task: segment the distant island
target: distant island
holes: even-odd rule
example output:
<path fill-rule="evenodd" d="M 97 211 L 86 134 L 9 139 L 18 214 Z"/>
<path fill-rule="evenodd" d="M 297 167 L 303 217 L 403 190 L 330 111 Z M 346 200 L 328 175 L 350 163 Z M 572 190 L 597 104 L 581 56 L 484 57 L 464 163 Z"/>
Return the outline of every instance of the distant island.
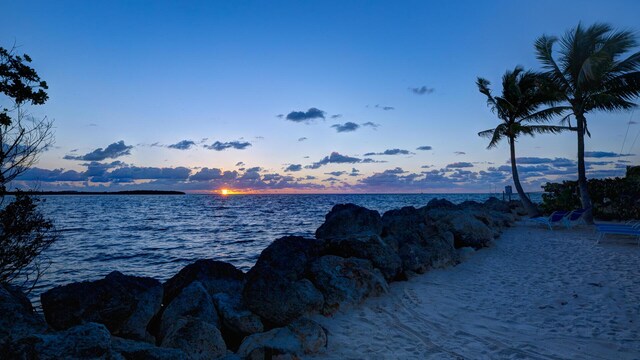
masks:
<path fill-rule="evenodd" d="M 129 191 L 98 192 L 84 191 L 22 191 L 21 193 L 32 195 L 185 195 L 185 192 L 175 191 L 149 190 L 133 190 Z M 7 192 L 8 195 L 14 195 L 18 192 Z"/>

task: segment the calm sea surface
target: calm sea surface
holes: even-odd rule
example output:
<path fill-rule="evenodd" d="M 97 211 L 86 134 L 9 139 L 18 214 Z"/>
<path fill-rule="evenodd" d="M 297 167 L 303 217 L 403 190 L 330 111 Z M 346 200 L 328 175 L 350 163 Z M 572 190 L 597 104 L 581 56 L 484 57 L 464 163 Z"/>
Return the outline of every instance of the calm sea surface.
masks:
<path fill-rule="evenodd" d="M 60 239 L 43 254 L 51 261 L 51 265 L 30 296 L 36 300 L 40 293 L 54 286 L 78 281 L 99 279 L 114 270 L 133 275 L 154 277 L 162 281 L 170 277 L 186 265 L 200 258 L 211 258 L 228 262 L 246 271 L 253 265 L 261 251 L 277 238 L 287 235 L 313 236 L 316 229 L 323 223 L 325 214 L 337 203 L 354 203 L 381 212 L 405 206 L 423 206 L 436 196 L 457 203 L 467 200 L 485 201 L 489 194 L 428 194 L 386 195 L 231 195 L 121 196 L 117 195 L 75 196 L 44 196 L 40 207 L 45 215 L 53 220 L 60 233 Z M 539 201 L 540 194 L 532 194 L 533 201 Z"/>

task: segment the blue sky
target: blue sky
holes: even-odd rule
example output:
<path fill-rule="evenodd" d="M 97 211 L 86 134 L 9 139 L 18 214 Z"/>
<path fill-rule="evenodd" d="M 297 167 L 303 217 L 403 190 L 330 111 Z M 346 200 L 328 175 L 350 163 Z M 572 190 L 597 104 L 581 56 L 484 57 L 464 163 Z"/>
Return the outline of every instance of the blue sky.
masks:
<path fill-rule="evenodd" d="M 499 190 L 510 182 L 507 144 L 486 151 L 487 140 L 477 137 L 477 132 L 499 124 L 473 82 L 480 75 L 497 84 L 504 71 L 518 65 L 538 69 L 532 43 L 542 34 L 560 35 L 578 23 L 608 22 L 618 28 L 640 31 L 638 1 L 435 2 L 417 1 L 388 2 L 376 1 L 214 1 L 195 2 L 131 1 L 4 2 L 0 36 L 0 46 L 10 47 L 15 44 L 34 59 L 33 65 L 50 86 L 48 104 L 28 109 L 35 116 L 55 119 L 55 146 L 42 155 L 36 169 L 26 174 L 17 185 L 53 189 L 108 189 L 155 188 L 204 192 L 228 188 L 245 191 L 302 192 L 484 192 Z M 615 156 L 621 153 L 640 154 L 640 139 L 630 148 L 640 129 L 639 113 L 592 113 L 588 119 L 593 137 L 587 140 L 591 177 L 623 175 L 625 165 L 639 163 L 640 156 Z M 526 191 L 537 191 L 546 180 L 575 179 L 576 142 L 574 134 L 522 138 L 517 145 Z"/>

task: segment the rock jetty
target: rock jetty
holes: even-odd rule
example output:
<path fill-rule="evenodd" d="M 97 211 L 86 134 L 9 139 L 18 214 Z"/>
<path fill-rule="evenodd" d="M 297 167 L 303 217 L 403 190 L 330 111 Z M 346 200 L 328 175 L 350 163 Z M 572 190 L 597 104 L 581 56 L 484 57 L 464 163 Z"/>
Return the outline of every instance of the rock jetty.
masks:
<path fill-rule="evenodd" d="M 4 358 L 33 359 L 292 359 L 302 355 L 324 351 L 328 342 L 326 330 L 306 316 L 319 313 L 328 316 L 338 311 L 356 307 L 368 297 L 385 295 L 391 282 L 401 281 L 433 269 L 456 265 L 473 249 L 489 246 L 503 228 L 511 225 L 522 211 L 517 202 L 506 203 L 493 198 L 484 203 L 466 202 L 458 205 L 437 198 L 421 208 L 405 207 L 382 214 L 353 204 L 337 204 L 326 216 L 325 222 L 317 229 L 314 239 L 292 236 L 277 239 L 261 253 L 254 267 L 245 273 L 228 263 L 207 259 L 191 263 L 163 284 L 156 279 L 127 275 L 114 271 L 101 280 L 69 284 L 51 289 L 41 295 L 43 316 L 35 312 L 29 300 L 17 289 L 9 285 L 0 285 L 0 345 Z"/>

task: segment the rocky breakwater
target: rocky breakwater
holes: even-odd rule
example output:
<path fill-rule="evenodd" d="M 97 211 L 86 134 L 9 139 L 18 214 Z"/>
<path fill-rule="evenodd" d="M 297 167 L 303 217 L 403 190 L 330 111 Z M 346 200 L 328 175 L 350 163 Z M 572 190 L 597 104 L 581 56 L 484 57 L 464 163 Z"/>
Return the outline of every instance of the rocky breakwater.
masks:
<path fill-rule="evenodd" d="M 369 297 L 387 293 L 390 282 L 403 280 L 432 269 L 455 265 L 471 252 L 486 246 L 499 235 L 503 227 L 510 226 L 521 211 L 516 204 L 491 199 L 484 203 L 466 202 L 457 206 L 445 200 L 434 200 L 422 208 L 407 207 L 382 214 L 353 204 L 336 205 L 326 216 L 325 222 L 318 228 L 314 239 L 290 236 L 277 239 L 262 252 L 253 268 L 245 273 L 230 264 L 213 260 L 200 260 L 187 266 L 163 284 L 154 279 L 126 275 L 114 272 L 97 281 L 70 284 L 49 290 L 41 295 L 44 318 L 36 313 L 27 299 L 17 289 L 7 285 L 0 286 L 0 344 L 3 357 L 24 359 L 288 359 L 325 350 L 327 343 L 326 330 L 306 316 L 318 313 L 328 315 L 357 306 Z"/>

